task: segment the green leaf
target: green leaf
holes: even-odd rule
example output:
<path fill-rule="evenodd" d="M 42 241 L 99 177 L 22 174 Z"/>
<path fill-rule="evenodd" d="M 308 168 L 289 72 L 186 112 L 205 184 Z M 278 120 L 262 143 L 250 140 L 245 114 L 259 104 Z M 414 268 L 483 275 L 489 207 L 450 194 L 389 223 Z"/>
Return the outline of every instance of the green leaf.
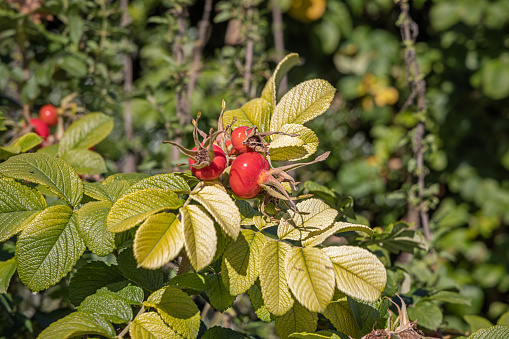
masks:
<path fill-rule="evenodd" d="M 138 268 L 136 260 L 133 255 L 133 251 L 132 248 L 126 248 L 121 252 L 117 258 L 118 266 L 124 277 L 128 279 L 138 286 L 139 286 L 149 291 L 153 291 L 157 290 L 163 286 L 164 282 L 164 276 L 161 270 L 150 270 L 142 268 Z"/>
<path fill-rule="evenodd" d="M 300 83 L 285 94 L 275 108 L 271 119 L 270 126 L 270 131 L 280 131 L 281 127 L 286 124 L 303 124 L 308 121 L 313 119 L 325 112 L 329 107 L 332 101 L 336 89 L 330 85 L 327 81 L 319 79 L 315 79 Z"/>
<path fill-rule="evenodd" d="M 114 124 L 112 118 L 102 113 L 91 113 L 72 123 L 70 127 L 65 132 L 59 143 L 60 147 L 59 150 L 59 154 L 62 155 L 73 149 L 88 149 L 103 140 L 113 130 Z"/>
<path fill-rule="evenodd" d="M 61 339 L 72 338 L 83 335 L 98 335 L 114 339 L 116 334 L 112 325 L 102 317 L 97 314 L 81 312 L 74 312 L 53 323 L 41 332 L 37 338 L 38 339 L 53 339 L 57 338 Z"/>
<path fill-rule="evenodd" d="M 107 218 L 108 230 L 116 233 L 125 231 L 133 227 L 142 222 L 150 216 L 161 211 L 178 209 L 183 204 L 183 200 L 179 198 L 173 191 L 153 188 L 149 188 L 131 193 L 120 198 L 114 203 Z"/>
<path fill-rule="evenodd" d="M 469 336 L 468 339 L 493 339 L 508 338 L 509 336 L 509 326 L 500 325 L 496 325 L 488 328 L 484 328 L 477 331 Z"/>
<path fill-rule="evenodd" d="M 337 211 L 331 208 L 321 200 L 313 198 L 311 198 L 296 204 L 297 210 L 306 214 L 299 214 L 290 211 L 291 220 L 282 219 L 277 231 L 279 239 L 286 239 L 297 240 L 306 239 L 310 232 L 314 232 L 325 228 L 332 224 L 338 213 Z"/>
<path fill-rule="evenodd" d="M 250 201 L 242 200 L 236 200 L 235 203 L 240 212 L 241 216 L 241 225 L 248 226 L 254 225 L 255 224 L 254 217 L 263 217 L 263 214 L 257 210 L 253 208 L 249 202 Z"/>
<path fill-rule="evenodd" d="M 83 183 L 75 171 L 71 166 L 61 159 L 42 154 L 34 153 L 28 153 L 11 157 L 6 161 L 0 164 L 0 175 L 17 179 L 25 180 L 43 185 L 58 196 L 68 202 L 72 207 L 76 207 L 82 199 L 83 195 Z"/>
<path fill-rule="evenodd" d="M 16 263 L 15 258 L 12 258 L 5 261 L 0 262 L 0 292 L 1 294 L 6 293 L 11 279 L 16 270 Z"/>
<path fill-rule="evenodd" d="M 324 253 L 330 257 L 333 265 L 335 275 L 336 285 L 338 289 L 348 295 L 363 301 L 375 301 L 379 299 L 385 287 L 387 279 L 386 271 L 384 266 L 376 256 L 367 250 L 356 246 L 331 246 L 323 249 Z"/>
<path fill-rule="evenodd" d="M 285 264 L 286 270 L 286 276 L 289 288 L 299 303 L 312 312 L 322 312 L 327 306 L 332 299 L 334 292 L 334 271 L 332 263 L 329 257 L 322 250 L 312 247 L 306 247 L 302 248 L 296 247 L 292 247 L 286 255 L 286 260 Z"/>
<path fill-rule="evenodd" d="M 485 328 L 492 327 L 493 325 L 489 320 L 480 316 L 476 315 L 465 315 L 463 318 L 470 326 L 472 334 L 480 330 Z M 409 317 L 410 315 L 410 308 L 409 310 Z"/>
<path fill-rule="evenodd" d="M 445 30 L 449 28 L 455 24 L 460 21 L 461 12 L 458 5 L 460 4 L 459 2 L 451 1 L 437 3 L 431 7 L 430 14 L 430 22 L 433 29 L 437 31 L 441 31 Z"/>
<path fill-rule="evenodd" d="M 381 323 L 380 314 L 377 308 L 377 304 L 373 303 L 369 303 L 357 300 L 350 297 L 347 297 L 351 312 L 357 323 L 358 328 L 360 328 L 361 335 L 371 332 L 375 327 L 375 325 Z"/>
<path fill-rule="evenodd" d="M 16 247 L 16 259 L 18 266 L 18 273 L 23 283 L 33 291 L 41 291 L 59 282 L 74 266 L 85 250 L 85 245 L 78 232 L 76 216 L 70 207 L 60 205 L 50 207 L 39 213 L 23 231 L 19 237 Z"/>
<path fill-rule="evenodd" d="M 106 225 L 106 217 L 111 208 L 112 203 L 108 201 L 94 201 L 86 204 L 77 211 L 78 229 L 87 247 L 95 254 L 99 256 L 105 256 L 110 253 L 115 249 L 115 234 L 107 230 Z"/>
<path fill-rule="evenodd" d="M 257 282 L 250 287 L 249 292 L 249 297 L 254 310 L 259 319 L 265 322 L 270 322 L 273 320 L 271 314 L 265 305 L 264 300 L 262 296 L 261 288 Z"/>
<path fill-rule="evenodd" d="M 261 254 L 261 262 L 264 263 L 261 267 L 260 276 L 259 275 L 261 289 L 267 309 L 274 315 L 283 315 L 293 306 L 294 300 L 290 292 L 287 282 L 286 276 L 285 259 L 287 254 L 291 248 L 289 244 L 271 239 L 267 239 L 266 243 Z"/>
<path fill-rule="evenodd" d="M 137 182 L 146 178 L 150 177 L 150 175 L 149 174 L 139 173 L 133 172 L 135 173 L 117 173 L 107 177 L 103 182 L 103 184 L 108 184 L 114 182 L 127 180 Z"/>
<path fill-rule="evenodd" d="M 174 191 L 176 193 L 182 193 L 186 194 L 190 192 L 190 188 L 186 181 L 180 176 L 171 172 L 170 174 L 160 174 L 156 175 L 143 179 L 139 181 L 135 184 L 131 186 L 129 190 L 125 194 L 133 193 L 133 192 L 149 188 L 156 188 L 170 190 Z"/>
<path fill-rule="evenodd" d="M 232 295 L 237 295 L 246 292 L 255 282 L 258 277 L 261 267 L 261 252 L 265 244 L 265 236 L 261 233 L 246 229 L 242 229 L 236 241 L 232 241 L 228 246 L 225 251 L 222 262 L 221 269 L 224 284 Z"/>
<path fill-rule="evenodd" d="M 236 239 L 240 231 L 241 215 L 235 203 L 226 191 L 219 185 L 206 185 L 197 192 L 193 192 L 190 196 L 191 198 L 201 204 L 211 215 L 224 231 L 227 234 L 234 239 Z"/>
<path fill-rule="evenodd" d="M 471 299 L 468 297 L 464 295 L 457 293 L 449 291 L 440 291 L 427 297 L 425 298 L 428 300 L 437 300 L 449 303 L 458 304 L 462 304 L 467 306 L 471 306 Z"/>
<path fill-rule="evenodd" d="M 298 134 L 298 136 L 279 135 L 277 134 L 273 136 L 273 139 L 270 145 L 270 159 L 273 161 L 294 161 L 303 159 L 308 157 L 316 152 L 319 140 L 316 135 L 311 129 L 299 124 L 286 124 L 282 126 L 279 131 L 290 134 Z"/>
<path fill-rule="evenodd" d="M 71 77 L 80 79 L 86 76 L 88 72 L 88 68 L 85 62 L 76 57 L 72 55 L 67 55 L 62 58 L 58 60 L 58 66 L 69 74 Z"/>
<path fill-rule="evenodd" d="M 206 277 L 206 288 L 205 293 L 209 299 L 211 305 L 216 311 L 223 312 L 228 309 L 232 305 L 236 298 L 236 296 L 230 294 L 228 288 L 224 285 L 223 280 L 220 274 L 208 274 Z"/>
<path fill-rule="evenodd" d="M 190 294 L 198 294 L 206 290 L 206 278 L 203 276 L 195 272 L 187 273 L 175 276 L 168 283 L 168 285 L 177 287 L 181 289 L 189 290 L 193 293 Z"/>
<path fill-rule="evenodd" d="M 132 320 L 133 316 L 131 305 L 122 297 L 116 293 L 112 292 L 105 288 L 102 288 L 95 293 L 85 298 L 78 308 L 79 312 L 95 313 L 100 315 L 106 320 L 117 324 L 126 323 Z"/>
<path fill-rule="evenodd" d="M 509 326 L 509 312 L 504 312 L 499 318 L 497 322 L 497 325 L 502 325 Z"/>
<path fill-rule="evenodd" d="M 256 98 L 249 101 L 239 108 L 237 109 L 225 111 L 222 118 L 224 128 L 232 122 L 235 116 L 237 120 L 232 127 L 235 128 L 241 126 L 257 126 L 259 131 L 262 132 L 268 131 L 271 111 L 272 109 L 270 105 L 265 99 Z"/>
<path fill-rule="evenodd" d="M 136 181 L 134 180 L 124 180 L 120 181 L 112 181 L 108 183 L 95 182 L 91 183 L 85 182 L 84 185 L 84 193 L 89 196 L 97 200 L 115 202 L 119 198 L 124 195 L 127 191 Z"/>
<path fill-rule="evenodd" d="M 0 147 L 0 159 L 6 158 L 16 154 L 23 153 L 40 144 L 44 140 L 34 132 L 30 132 L 12 141 L 10 145 L 6 147 Z"/>
<path fill-rule="evenodd" d="M 197 337 L 199 331 L 201 319 L 199 309 L 190 296 L 189 296 L 178 288 L 171 286 L 167 286 L 150 295 L 144 305 L 150 307 L 156 308 L 161 317 L 172 329 L 180 337 L 192 339 Z"/>
<path fill-rule="evenodd" d="M 4 241 L 23 230 L 26 225 L 42 210 L 46 208 L 46 202 L 43 196 L 36 190 L 10 179 L 0 179 L 0 241 Z"/>
<path fill-rule="evenodd" d="M 222 339 L 226 338 L 231 339 L 245 339 L 248 338 L 244 335 L 240 333 L 229 328 L 227 328 L 219 326 L 214 326 L 206 330 L 201 338 L 202 339 Z"/>
<path fill-rule="evenodd" d="M 72 149 L 61 155 L 61 158 L 74 168 L 78 174 L 82 174 L 91 175 L 99 174 L 107 172 L 105 161 L 99 153 L 85 149 Z"/>
<path fill-rule="evenodd" d="M 320 230 L 310 232 L 307 236 L 302 242 L 303 245 L 308 246 L 316 246 L 320 244 L 324 241 L 330 236 L 334 234 L 342 232 L 355 231 L 359 231 L 367 233 L 373 236 L 373 230 L 368 226 L 358 224 L 354 224 L 346 222 L 336 222 L 332 224 L 325 228 Z"/>
<path fill-rule="evenodd" d="M 360 337 L 360 333 L 355 319 L 350 308 L 348 301 L 346 297 L 334 301 L 329 304 L 323 313 L 326 318 L 332 323 L 336 330 L 347 335 L 351 337 L 356 338 Z"/>
<path fill-rule="evenodd" d="M 68 16 L 69 22 L 68 29 L 69 27 L 69 36 L 72 43 L 76 45 L 79 43 L 84 32 L 84 28 L 85 24 L 84 21 L 79 14 L 75 13 L 73 13 Z"/>
<path fill-rule="evenodd" d="M 206 211 L 204 207 L 199 205 L 189 205 L 180 209 L 181 221 L 183 226 L 184 236 L 184 244 L 186 251 L 186 253 L 193 267 L 198 271 L 202 269 L 211 263 L 214 257 L 217 247 L 217 237 L 214 222 Z"/>
<path fill-rule="evenodd" d="M 131 324 L 129 331 L 129 333 L 132 339 L 154 339 L 173 338 L 177 337 L 175 332 L 166 324 L 156 312 L 146 312 L 142 314 L 137 316 Z"/>
<path fill-rule="evenodd" d="M 509 84 L 506 80 L 509 76 L 509 61 L 502 62 L 498 59 L 495 59 L 488 62 L 481 70 L 481 78 L 482 88 L 485 94 L 490 98 L 495 100 L 499 100 L 505 98 L 509 95 Z"/>
<path fill-rule="evenodd" d="M 443 316 L 441 309 L 433 302 L 424 300 L 420 300 L 420 301 L 416 303 L 414 307 L 407 308 L 407 312 L 410 319 L 412 321 L 418 320 L 418 324 L 423 327 L 433 330 L 437 328 L 442 324 Z"/>
<path fill-rule="evenodd" d="M 69 297 L 71 302 L 74 306 L 78 306 L 88 296 L 95 293 L 99 289 L 108 285 L 126 281 L 119 269 L 115 266 L 111 266 L 101 261 L 95 261 L 87 264 L 76 271 L 69 284 Z"/>
<path fill-rule="evenodd" d="M 267 101 L 273 109 L 276 105 L 277 95 L 277 89 L 282 79 L 290 69 L 299 64 L 300 64 L 299 55 L 295 53 L 291 53 L 286 56 L 280 61 L 271 77 L 269 79 L 263 89 L 261 94 L 261 98 Z"/>
<path fill-rule="evenodd" d="M 160 213 L 149 217 L 138 229 L 135 236 L 133 248 L 134 254 L 139 266 L 150 269 L 156 269 L 161 267 L 176 257 L 180 252 L 184 244 L 184 240 L 182 226 L 174 213 Z"/>
<path fill-rule="evenodd" d="M 318 317 L 316 313 L 310 311 L 301 305 L 297 302 L 295 302 L 291 309 L 283 315 L 276 318 L 275 322 L 276 326 L 276 330 L 280 338 L 284 339 L 293 333 L 300 332 L 313 332 L 316 330 L 318 322 Z"/>
<path fill-rule="evenodd" d="M 115 293 L 119 296 L 126 300 L 129 304 L 136 305 L 141 305 L 144 299 L 144 294 L 143 289 L 137 286 L 128 285 L 117 292 Z M 111 289 L 111 286 L 108 288 Z"/>

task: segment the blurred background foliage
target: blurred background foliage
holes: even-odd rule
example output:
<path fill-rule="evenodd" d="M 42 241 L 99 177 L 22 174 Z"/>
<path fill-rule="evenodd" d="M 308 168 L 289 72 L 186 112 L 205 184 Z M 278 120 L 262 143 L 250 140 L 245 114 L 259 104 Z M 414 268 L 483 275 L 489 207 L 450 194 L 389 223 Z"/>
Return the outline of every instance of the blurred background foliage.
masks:
<path fill-rule="evenodd" d="M 391 265 L 404 275 L 397 290 L 415 302 L 423 290 L 452 289 L 471 299 L 471 306 L 445 304 L 439 328 L 467 332 L 470 328 L 463 316 L 471 314 L 480 315 L 493 322 L 509 308 L 509 175 L 509 2 L 502 0 L 412 0 L 410 13 L 419 28 L 415 49 L 426 84 L 427 111 L 418 113 L 414 105 L 404 105 L 411 92 L 406 73 L 402 40 L 396 23 L 401 9 L 391 0 L 234 0 L 230 1 L 192 0 L 8 0 L 0 2 L 0 122 L 2 146 L 28 129 L 25 122 L 45 103 L 64 108 L 70 94 L 76 109 L 68 113 L 71 120 L 83 113 L 99 111 L 115 117 L 116 127 L 109 139 L 95 147 L 105 158 L 110 172 L 166 172 L 185 160 L 162 140 L 178 140 L 190 146 L 191 119 L 202 110 L 201 126 L 215 126 L 224 98 L 228 109 L 236 108 L 252 97 L 257 97 L 277 62 L 288 52 L 300 53 L 303 63 L 291 71 L 279 92 L 310 78 L 324 78 L 339 89 L 330 110 L 308 125 L 320 136 L 319 152 L 333 151 L 326 163 L 299 170 L 296 174 L 301 182 L 311 180 L 345 196 L 353 196 L 356 221 L 383 228 L 402 219 L 419 226 L 419 219 L 412 215 L 412 206 L 417 205 L 412 138 L 419 120 L 425 122 L 426 205 L 432 234 L 429 253 L 416 250 L 412 257 L 391 254 Z M 33 320 L 43 325 L 55 319 L 48 312 L 67 304 L 63 283 L 32 302 L 32 309 L 21 306 L 19 286 L 10 287 L 11 294 L 2 295 L 2 326 L 30 332 Z M 12 247 L 4 243 L 1 260 L 12 256 Z"/>

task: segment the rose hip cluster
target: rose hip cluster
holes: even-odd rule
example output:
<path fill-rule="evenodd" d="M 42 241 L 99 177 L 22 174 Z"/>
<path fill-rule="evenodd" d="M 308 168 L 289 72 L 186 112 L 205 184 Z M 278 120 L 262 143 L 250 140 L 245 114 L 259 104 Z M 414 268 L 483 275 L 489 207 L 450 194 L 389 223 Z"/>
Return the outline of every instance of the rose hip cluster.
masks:
<path fill-rule="evenodd" d="M 52 104 L 48 104 L 41 107 L 39 111 L 39 118 L 32 118 L 29 122 L 33 127 L 36 133 L 41 137 L 45 139 L 50 135 L 50 127 L 57 125 L 58 119 L 58 114 L 56 109 Z"/>

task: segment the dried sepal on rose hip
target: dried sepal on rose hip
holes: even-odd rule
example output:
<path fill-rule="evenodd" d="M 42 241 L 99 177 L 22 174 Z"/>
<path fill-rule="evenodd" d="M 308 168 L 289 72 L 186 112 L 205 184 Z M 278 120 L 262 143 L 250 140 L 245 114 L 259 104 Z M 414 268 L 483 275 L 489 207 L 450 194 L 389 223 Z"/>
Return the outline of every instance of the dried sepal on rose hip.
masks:
<path fill-rule="evenodd" d="M 234 129 L 231 134 L 231 141 L 234 149 L 240 154 L 248 152 L 255 152 L 262 153 L 266 155 L 268 154 L 268 148 L 270 143 L 263 139 L 268 136 L 277 134 L 280 135 L 285 135 L 295 137 L 300 135 L 296 134 L 290 134 L 282 132 L 275 131 L 259 132 L 256 125 L 251 127 L 247 126 L 240 126 Z"/>
<path fill-rule="evenodd" d="M 223 172 L 226 167 L 227 160 L 225 154 L 221 148 L 214 144 L 218 136 L 224 133 L 224 131 L 219 131 L 213 132 L 212 127 L 208 134 L 202 131 L 198 127 L 198 121 L 201 114 L 199 112 L 197 119 L 193 121 L 194 128 L 193 131 L 193 138 L 196 146 L 190 150 L 172 141 L 163 141 L 163 143 L 169 143 L 176 147 L 183 154 L 189 158 L 188 163 L 193 174 L 198 178 L 202 180 L 212 180 L 218 178 Z M 200 135 L 204 139 L 200 142 Z"/>

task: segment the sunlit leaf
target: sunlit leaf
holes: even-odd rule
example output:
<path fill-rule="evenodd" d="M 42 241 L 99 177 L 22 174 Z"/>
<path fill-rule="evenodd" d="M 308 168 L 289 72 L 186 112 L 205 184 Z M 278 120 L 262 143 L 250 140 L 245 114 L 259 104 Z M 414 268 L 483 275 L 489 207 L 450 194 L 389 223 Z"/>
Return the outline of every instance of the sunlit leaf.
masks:
<path fill-rule="evenodd" d="M 186 251 L 186 253 L 193 267 L 198 271 L 202 269 L 211 263 L 215 254 L 217 246 L 217 237 L 214 222 L 203 206 L 197 205 L 189 205 L 180 209 L 181 221 L 183 226 L 184 236 L 184 244 Z"/>
<path fill-rule="evenodd" d="M 61 155 L 61 158 L 74 168 L 78 174 L 82 174 L 91 175 L 99 174 L 107 172 L 105 161 L 99 153 L 85 149 L 72 149 Z"/>
<path fill-rule="evenodd" d="M 134 319 L 129 330 L 129 333 L 132 339 L 154 339 L 175 338 L 177 335 L 161 318 L 156 312 L 145 312 Z"/>
<path fill-rule="evenodd" d="M 493 339 L 508 338 L 509 336 L 509 326 L 501 325 L 497 325 L 490 327 L 481 329 L 470 335 L 467 339 Z"/>
<path fill-rule="evenodd" d="M 23 153 L 41 143 L 43 139 L 35 133 L 30 132 L 12 141 L 10 145 L 5 147 L 0 147 L 0 159 L 6 158 L 20 153 Z"/>
<path fill-rule="evenodd" d="M 141 180 L 134 184 L 127 190 L 125 194 L 133 193 L 133 192 L 149 188 L 155 188 L 171 190 L 177 193 L 188 193 L 190 190 L 190 188 L 186 181 L 180 176 L 174 173 L 170 173 L 168 174 L 160 174 L 149 177 Z"/>
<path fill-rule="evenodd" d="M 91 183 L 85 182 L 84 184 L 85 194 L 97 200 L 114 202 L 122 196 L 126 194 L 127 190 L 137 181 L 133 180 L 122 180 L 120 181 L 112 181 L 108 183 L 95 182 Z"/>
<path fill-rule="evenodd" d="M 223 115 L 223 126 L 225 127 L 231 123 L 234 117 L 238 120 L 233 124 L 233 128 L 241 126 L 254 126 L 256 125 L 261 132 L 267 131 L 269 126 L 270 116 L 272 108 L 266 100 L 259 98 L 255 98 L 244 104 L 241 108 L 225 111 Z"/>
<path fill-rule="evenodd" d="M 78 308 L 79 312 L 95 313 L 100 315 L 107 320 L 117 324 L 126 323 L 132 320 L 133 314 L 131 306 L 124 298 L 105 288 L 104 288 L 85 298 L 85 299 Z"/>
<path fill-rule="evenodd" d="M 108 201 L 94 201 L 86 204 L 77 211 L 78 229 L 87 247 L 94 253 L 99 256 L 105 256 L 110 253 L 115 249 L 115 234 L 106 230 L 106 219 L 107 215 L 110 210 L 112 203 Z"/>
<path fill-rule="evenodd" d="M 6 293 L 11 279 L 16 270 L 16 263 L 15 258 L 12 258 L 5 261 L 1 261 L 0 264 L 0 293 Z"/>
<path fill-rule="evenodd" d="M 315 246 L 320 244 L 324 241 L 330 236 L 337 233 L 342 232 L 355 231 L 359 231 L 367 233 L 372 236 L 374 231 L 368 226 L 358 224 L 354 224 L 346 222 L 336 222 L 323 229 L 315 231 L 310 232 L 302 242 L 303 245 L 308 246 Z"/>
<path fill-rule="evenodd" d="M 274 161 L 294 161 L 303 159 L 315 153 L 318 145 L 319 140 L 316 135 L 311 129 L 299 124 L 286 124 L 282 126 L 279 131 L 290 134 L 298 134 L 298 136 L 280 135 L 277 134 L 273 136 L 273 140 L 270 144 L 270 158 Z"/>
<path fill-rule="evenodd" d="M 116 334 L 112 324 L 104 319 L 104 318 L 97 314 L 82 312 L 73 312 L 53 323 L 41 332 L 37 338 L 38 339 L 50 339 L 61 338 L 59 339 L 73 338 L 84 335 L 98 335 L 114 339 Z"/>
<path fill-rule="evenodd" d="M 295 53 L 291 53 L 284 57 L 279 63 L 271 76 L 264 87 L 261 94 L 261 98 L 267 101 L 271 105 L 272 109 L 276 106 L 277 93 L 277 89 L 282 79 L 286 74 L 289 70 L 300 63 L 299 55 Z"/>
<path fill-rule="evenodd" d="M 276 318 L 275 322 L 276 326 L 276 330 L 280 338 L 284 339 L 293 333 L 300 332 L 313 332 L 316 330 L 318 322 L 318 315 L 314 312 L 310 311 L 301 305 L 296 301 L 290 310 L 283 315 Z"/>
<path fill-rule="evenodd" d="M 103 140 L 113 130 L 114 124 L 112 118 L 102 113 L 90 113 L 72 123 L 66 130 L 62 138 L 59 143 L 60 147 L 59 152 L 60 155 L 64 154 L 70 150 L 75 149 L 88 149 Z"/>

